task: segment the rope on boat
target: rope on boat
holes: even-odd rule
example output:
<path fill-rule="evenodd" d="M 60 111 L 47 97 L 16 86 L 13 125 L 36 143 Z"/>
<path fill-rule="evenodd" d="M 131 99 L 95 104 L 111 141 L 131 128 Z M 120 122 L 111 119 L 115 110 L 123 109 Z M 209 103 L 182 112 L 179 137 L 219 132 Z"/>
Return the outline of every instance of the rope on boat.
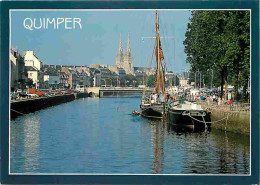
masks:
<path fill-rule="evenodd" d="M 12 111 L 22 115 L 27 115 L 25 114 L 20 112 L 12 109 L 9 109 Z"/>
<path fill-rule="evenodd" d="M 219 122 L 225 119 L 228 120 L 228 116 L 216 121 L 210 122 L 205 122 L 204 117 L 203 118 L 204 121 L 199 120 L 189 115 L 188 116 L 196 121 L 203 123 L 212 123 L 210 124 L 214 123 Z"/>
<path fill-rule="evenodd" d="M 204 116 L 202 116 L 203 121 L 206 129 L 207 129 L 207 125 L 205 121 Z"/>

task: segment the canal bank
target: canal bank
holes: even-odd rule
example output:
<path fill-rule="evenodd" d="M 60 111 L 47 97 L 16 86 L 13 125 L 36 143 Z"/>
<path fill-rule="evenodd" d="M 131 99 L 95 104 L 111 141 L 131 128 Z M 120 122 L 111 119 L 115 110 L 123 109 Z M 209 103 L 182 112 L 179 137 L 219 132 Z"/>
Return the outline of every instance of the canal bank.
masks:
<path fill-rule="evenodd" d="M 232 132 L 245 135 L 250 136 L 250 111 L 247 110 L 243 108 L 243 109 L 235 107 L 231 107 L 228 105 L 217 105 L 211 106 L 213 105 L 202 104 L 202 107 L 209 110 L 211 113 L 211 121 L 212 123 L 211 128 L 214 129 Z"/>
<path fill-rule="evenodd" d="M 229 111 L 224 111 L 216 109 L 213 109 L 211 112 L 212 128 L 214 129 L 218 129 L 222 130 L 229 131 L 236 133 L 247 135 L 249 136 L 250 134 L 250 112 L 243 112 L 233 111 L 235 112 Z M 220 120 L 222 121 L 217 121 Z"/>
<path fill-rule="evenodd" d="M 32 99 L 28 99 L 16 101 L 12 101 L 10 105 L 11 113 L 11 119 L 13 119 L 19 116 L 31 113 L 49 107 L 72 101 L 76 99 L 87 97 L 88 97 L 88 93 L 75 93 L 75 94 L 55 95 L 56 96 L 42 97 Z"/>

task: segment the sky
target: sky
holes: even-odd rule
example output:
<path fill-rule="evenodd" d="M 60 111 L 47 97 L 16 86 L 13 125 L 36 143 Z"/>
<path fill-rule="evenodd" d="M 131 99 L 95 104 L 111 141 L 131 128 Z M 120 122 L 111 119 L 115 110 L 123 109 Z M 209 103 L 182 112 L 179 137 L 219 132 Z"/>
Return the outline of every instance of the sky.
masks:
<path fill-rule="evenodd" d="M 126 49 L 128 33 L 130 35 L 131 49 L 135 67 L 155 67 L 155 61 L 152 57 L 155 40 L 154 38 L 141 38 L 144 37 L 155 37 L 155 23 L 156 21 L 155 10 L 112 10 L 106 11 L 102 10 L 80 11 L 27 11 L 11 11 L 11 46 L 17 49 L 21 53 L 25 50 L 34 50 L 38 58 L 45 64 L 81 65 L 100 64 L 104 64 L 115 65 L 115 59 L 119 46 L 119 39 L 121 34 L 123 49 Z M 165 38 L 161 39 L 167 70 L 168 71 L 181 72 L 189 69 L 189 64 L 186 63 L 186 55 L 184 51 L 183 43 L 187 26 L 191 12 L 187 10 L 159 10 L 160 30 L 160 35 Z M 59 29 L 54 29 L 50 27 L 47 29 L 37 29 L 29 30 L 24 27 L 24 19 L 29 18 L 36 21 L 38 27 L 40 19 L 65 18 L 80 18 L 82 29 L 76 26 L 76 29 L 65 29 L 62 23 Z"/>

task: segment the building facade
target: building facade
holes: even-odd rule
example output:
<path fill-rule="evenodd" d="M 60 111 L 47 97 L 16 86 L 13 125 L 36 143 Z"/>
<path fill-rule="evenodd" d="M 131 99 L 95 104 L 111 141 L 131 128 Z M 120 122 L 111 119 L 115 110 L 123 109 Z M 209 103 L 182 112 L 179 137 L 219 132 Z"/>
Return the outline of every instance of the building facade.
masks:
<path fill-rule="evenodd" d="M 53 73 L 45 72 L 44 77 L 44 87 L 45 89 L 50 88 L 54 89 L 59 88 L 60 84 L 59 86 L 60 82 L 59 75 L 57 73 Z"/>
<path fill-rule="evenodd" d="M 18 63 L 16 53 L 12 48 L 10 54 L 11 71 L 11 88 L 15 88 L 17 86 L 18 78 Z"/>
<path fill-rule="evenodd" d="M 68 81 L 68 88 L 73 89 L 75 89 L 77 84 L 77 75 L 74 70 L 70 70 L 73 68 L 63 67 L 62 68 L 61 72 L 63 72 L 67 74 L 69 76 Z"/>
<path fill-rule="evenodd" d="M 27 69 L 28 74 L 28 78 L 32 79 L 33 83 L 36 89 L 37 88 L 43 88 L 44 86 L 44 75 L 42 71 L 41 70 L 43 65 L 42 64 L 42 63 L 38 57 L 37 57 L 35 52 L 31 50 L 26 50 L 28 51 L 24 51 L 23 55 L 26 71 Z"/>
<path fill-rule="evenodd" d="M 16 49 L 11 48 L 10 53 L 10 57 L 11 75 L 11 80 L 10 78 L 11 84 L 11 88 L 24 88 L 27 81 L 27 71 L 25 70 L 24 59 Z"/>
<path fill-rule="evenodd" d="M 37 53 L 31 50 L 26 50 L 28 51 L 24 51 L 24 56 L 23 54 L 24 58 L 25 66 L 30 66 L 35 67 L 37 70 L 41 70 L 42 66 L 42 62 L 37 58 L 36 54 Z"/>
<path fill-rule="evenodd" d="M 59 83 L 60 81 L 59 86 L 61 88 L 68 88 L 69 86 L 69 82 L 68 84 L 69 79 L 69 75 L 67 73 L 63 72 L 59 72 Z"/>

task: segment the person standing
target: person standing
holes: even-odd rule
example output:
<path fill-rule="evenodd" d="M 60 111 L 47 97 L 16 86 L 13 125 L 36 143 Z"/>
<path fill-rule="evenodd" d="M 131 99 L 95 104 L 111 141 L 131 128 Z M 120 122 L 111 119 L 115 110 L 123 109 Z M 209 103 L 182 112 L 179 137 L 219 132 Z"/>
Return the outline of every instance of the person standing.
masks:
<path fill-rule="evenodd" d="M 218 97 L 218 105 L 222 104 L 221 103 L 221 99 L 222 98 Z"/>
<path fill-rule="evenodd" d="M 231 100 L 231 94 L 232 93 L 228 92 L 228 100 Z"/>
<path fill-rule="evenodd" d="M 155 93 L 153 96 L 154 103 L 157 103 L 158 95 Z"/>

